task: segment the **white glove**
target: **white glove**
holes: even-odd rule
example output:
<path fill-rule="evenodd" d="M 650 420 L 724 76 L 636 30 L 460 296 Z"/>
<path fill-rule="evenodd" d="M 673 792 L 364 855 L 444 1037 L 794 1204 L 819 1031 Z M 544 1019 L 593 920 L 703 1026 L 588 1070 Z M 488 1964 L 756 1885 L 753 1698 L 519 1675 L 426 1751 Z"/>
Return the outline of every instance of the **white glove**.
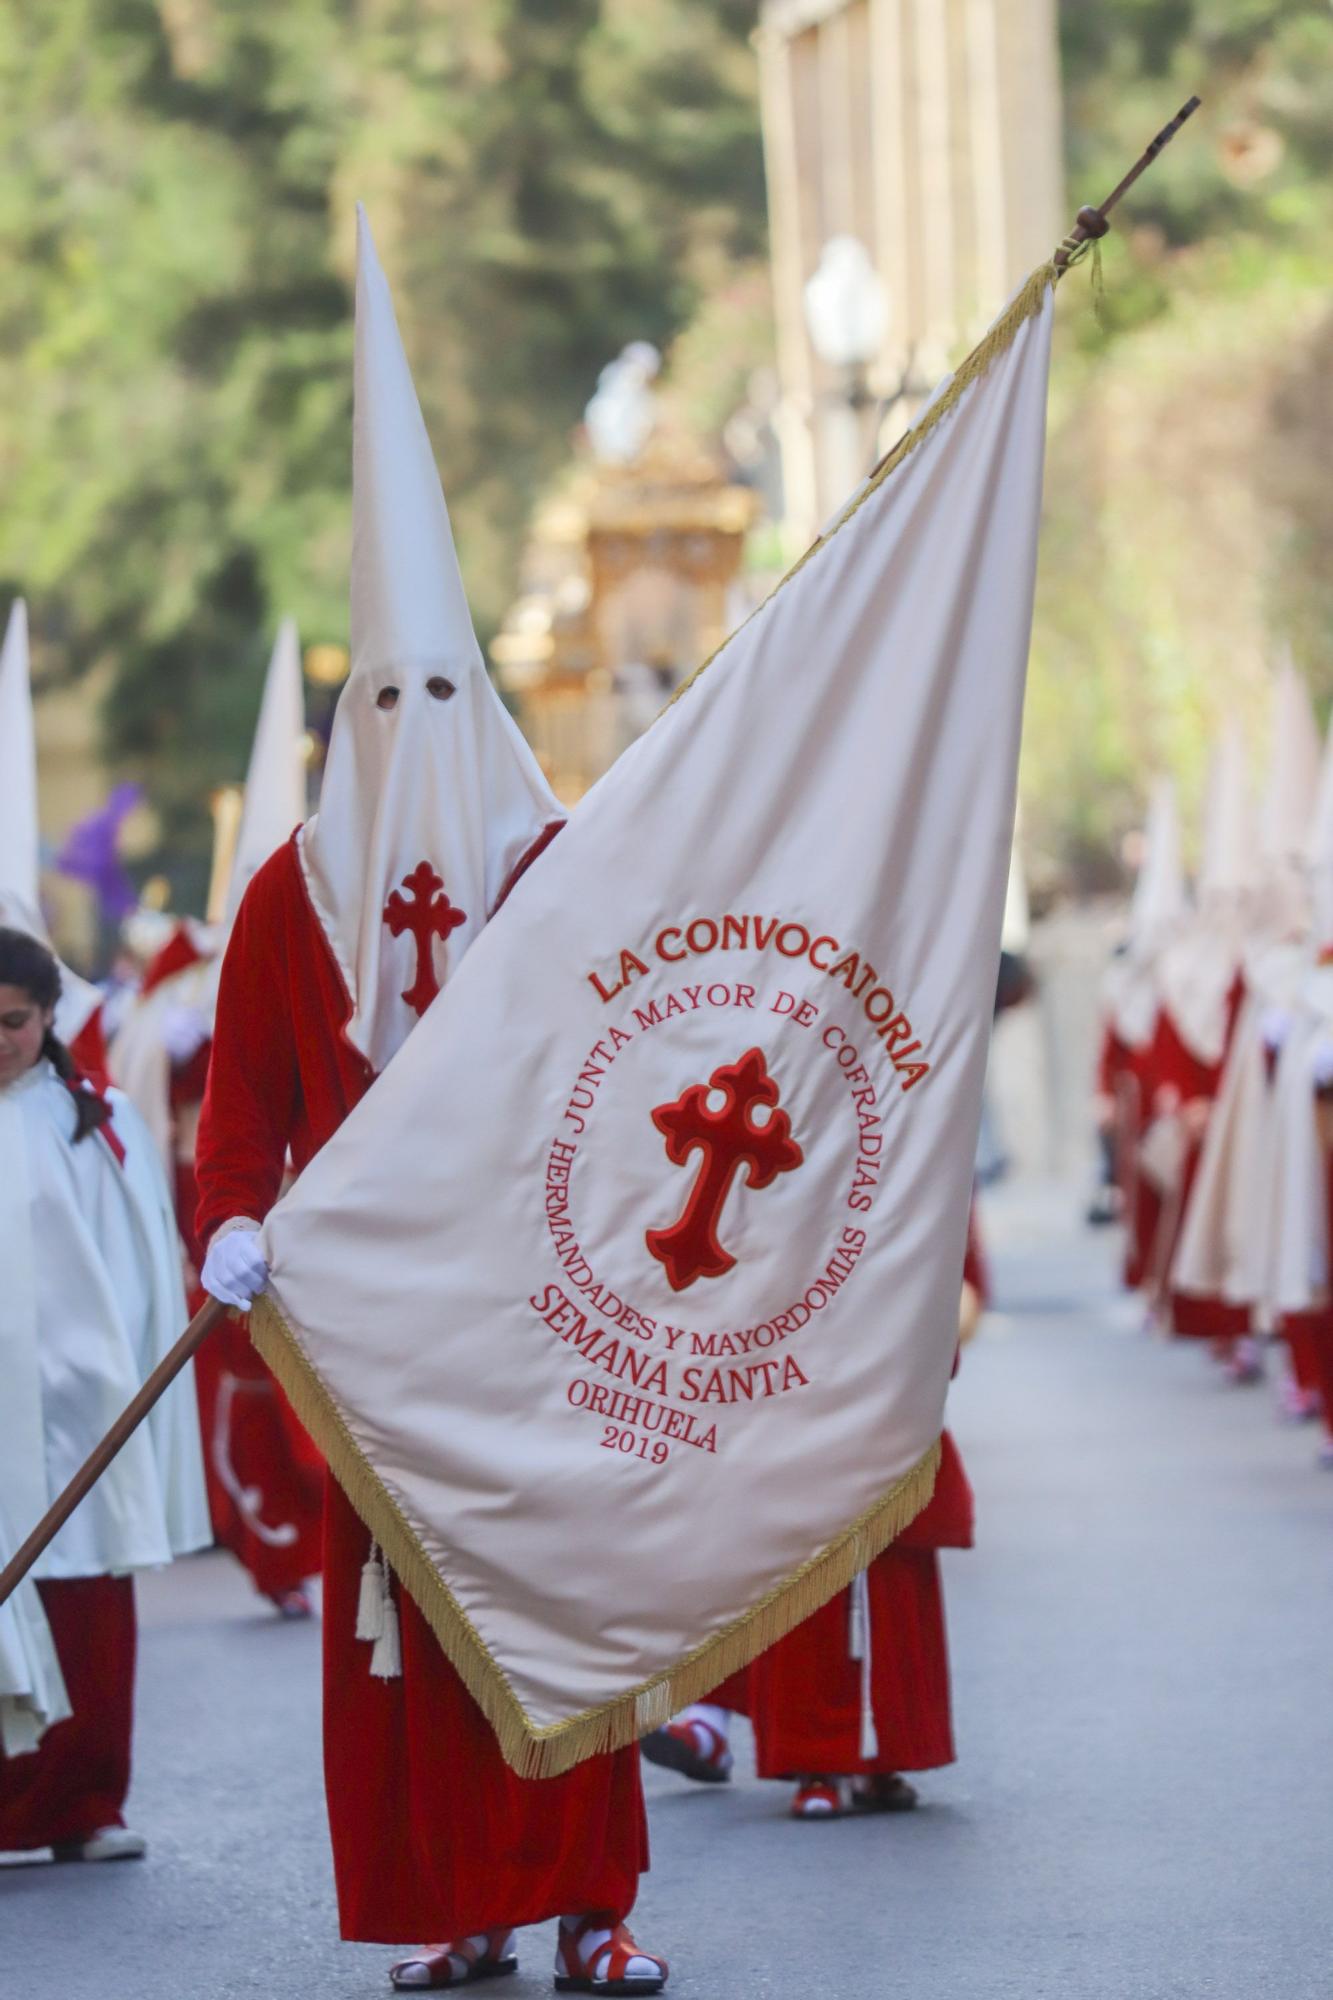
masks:
<path fill-rule="evenodd" d="M 248 1311 L 255 1296 L 265 1288 L 268 1280 L 268 1266 L 261 1252 L 259 1231 L 251 1227 L 234 1229 L 223 1236 L 215 1237 L 208 1250 L 200 1277 L 202 1287 L 221 1303 Z"/>
<path fill-rule="evenodd" d="M 211 1024 L 202 1010 L 187 1004 L 177 1003 L 165 1009 L 160 1030 L 162 1045 L 173 1064 L 181 1065 L 189 1061 L 212 1033 Z"/>

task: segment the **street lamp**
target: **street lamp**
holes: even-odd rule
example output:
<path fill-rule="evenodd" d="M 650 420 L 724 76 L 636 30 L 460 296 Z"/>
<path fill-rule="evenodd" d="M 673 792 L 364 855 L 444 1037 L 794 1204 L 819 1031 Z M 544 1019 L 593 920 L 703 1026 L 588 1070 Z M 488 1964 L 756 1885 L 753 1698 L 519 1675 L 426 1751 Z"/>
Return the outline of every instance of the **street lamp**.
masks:
<path fill-rule="evenodd" d="M 822 503 L 825 513 L 843 502 L 862 482 L 878 452 L 878 440 L 888 418 L 903 404 L 918 404 L 929 392 L 930 384 L 920 379 L 915 348 L 908 351 L 895 384 L 882 378 L 872 390 L 869 371 L 885 352 L 892 325 L 892 303 L 889 291 L 864 245 L 853 235 L 836 235 L 825 243 L 818 266 L 804 288 L 805 319 L 815 353 L 838 378 L 838 386 L 826 396 L 821 457 L 824 473 Z"/>
<path fill-rule="evenodd" d="M 805 314 L 812 343 L 820 359 L 844 377 L 844 400 L 859 409 L 872 400 L 867 384 L 868 366 L 879 356 L 889 329 L 891 313 L 889 294 L 864 245 L 855 236 L 840 234 L 826 241 L 818 267 L 804 287 Z"/>
<path fill-rule="evenodd" d="M 806 324 L 815 353 L 837 377 L 837 386 L 826 394 L 820 429 L 818 457 L 822 474 L 820 508 L 825 515 L 849 497 L 865 476 L 869 456 L 867 412 L 876 401 L 869 385 L 868 370 L 881 354 L 889 330 L 891 311 L 889 292 L 864 245 L 855 236 L 839 234 L 826 241 L 817 268 L 804 287 Z"/>

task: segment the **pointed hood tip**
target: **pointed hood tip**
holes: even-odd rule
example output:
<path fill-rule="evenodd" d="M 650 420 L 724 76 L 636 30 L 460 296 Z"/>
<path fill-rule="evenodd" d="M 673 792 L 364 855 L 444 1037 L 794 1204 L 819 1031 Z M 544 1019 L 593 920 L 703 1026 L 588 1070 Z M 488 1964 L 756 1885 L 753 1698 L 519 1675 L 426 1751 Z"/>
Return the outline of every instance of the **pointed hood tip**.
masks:
<path fill-rule="evenodd" d="M 355 207 L 358 270 L 366 265 L 379 269 L 379 260 L 375 236 L 365 204 L 358 200 Z"/>
<path fill-rule="evenodd" d="M 28 911 L 38 913 L 33 922 L 23 924 L 40 936 L 38 805 L 36 754 L 31 691 L 27 612 L 25 599 L 18 595 L 11 604 L 0 649 L 0 894 L 16 900 Z"/>
<path fill-rule="evenodd" d="M 392 662 L 401 667 L 434 659 L 484 667 L 470 614 L 439 472 L 399 326 L 392 292 L 361 205 L 354 355 L 352 541 L 350 616 L 352 679 Z"/>
<path fill-rule="evenodd" d="M 1308 685 L 1292 658 L 1289 646 L 1283 646 L 1272 679 L 1272 717 L 1267 780 L 1263 797 L 1260 832 L 1264 857 L 1269 863 L 1282 863 L 1300 854 L 1308 843 L 1311 824 L 1317 809 L 1321 780 L 1321 745 Z"/>
<path fill-rule="evenodd" d="M 1160 772 L 1151 782 L 1144 834 L 1144 852 L 1130 907 L 1130 939 L 1136 950 L 1149 955 L 1163 944 L 1188 911 L 1177 795 L 1173 778 Z"/>
<path fill-rule="evenodd" d="M 399 1047 L 421 1011 L 422 992 L 442 984 L 547 826 L 564 816 L 522 737 L 488 680 L 467 602 L 440 476 L 399 328 L 391 287 L 379 262 L 365 209 L 359 204 L 354 365 L 349 675 L 333 723 L 318 809 L 301 836 L 300 857 L 311 901 L 353 1004 L 343 1035 L 379 1071 Z M 461 921 L 417 947 L 389 928 L 390 898 L 402 896 L 424 867 Z M 367 697 L 390 672 L 398 691 L 392 719 Z M 429 690 L 436 673 L 454 684 L 447 710 Z M 413 984 L 404 989 L 404 962 L 423 952 Z"/>

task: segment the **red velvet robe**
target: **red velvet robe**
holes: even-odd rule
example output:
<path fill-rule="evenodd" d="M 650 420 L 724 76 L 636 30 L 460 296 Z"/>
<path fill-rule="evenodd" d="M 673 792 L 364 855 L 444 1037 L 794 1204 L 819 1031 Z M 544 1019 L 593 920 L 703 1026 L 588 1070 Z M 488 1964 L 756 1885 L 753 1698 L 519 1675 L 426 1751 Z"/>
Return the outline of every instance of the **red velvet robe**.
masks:
<path fill-rule="evenodd" d="M 136 1643 L 134 1588 L 131 1577 L 95 1576 L 37 1583 L 73 1713 L 46 1731 L 35 1752 L 9 1758 L 0 1750 L 0 1850 L 29 1850 L 84 1839 L 105 1828 L 123 1824 L 122 1810 L 130 1782 Z"/>
<path fill-rule="evenodd" d="M 201 962 L 205 954 L 201 949 L 189 923 L 178 920 L 166 941 L 146 964 L 139 990 L 140 998 L 146 998 L 158 987 L 177 974 Z"/>
<path fill-rule="evenodd" d="M 1278 1330 L 1288 1340 L 1296 1379 L 1302 1389 L 1316 1392 L 1320 1398 L 1322 1420 L 1327 1433 L 1333 1438 L 1333 1302 L 1302 1312 L 1294 1312 L 1281 1316 Z M 1328 1242 L 1333 1246 L 1333 1155 L 1326 1151 L 1324 1159 Z"/>
<path fill-rule="evenodd" d="M 398 1592 L 404 1673 L 395 1681 L 371 1679 L 369 1646 L 355 1639 L 357 1597 L 370 1537 L 339 1487 L 329 1479 L 325 1515 L 324 1679 L 326 1784 L 342 1933 L 345 1938 L 384 1943 L 443 1939 L 580 1912 L 629 1912 L 648 1854 L 637 1748 L 588 1761 L 563 1778 L 522 1781 L 504 1764 L 492 1732 L 407 1593 Z M 298 1174 L 374 1081 L 370 1067 L 342 1036 L 350 1002 L 308 898 L 294 842 L 261 867 L 246 891 L 224 962 L 211 1069 L 198 1138 L 199 1233 L 204 1242 L 231 1216 L 262 1218 L 277 1199 L 288 1149 Z"/>
<path fill-rule="evenodd" d="M 861 1757 L 862 1664 L 850 1656 L 852 1592 L 845 1589 L 782 1640 L 708 1696 L 711 1703 L 749 1715 L 755 1728 L 757 1769 L 759 1777 L 830 1776 L 936 1768 L 954 1760 L 947 1643 L 937 1550 L 973 1546 L 974 1501 L 957 1446 L 946 1430 L 934 1494 L 927 1508 L 868 1568 L 871 1651 L 870 1693 L 879 1750 L 873 1758 Z M 985 1308 L 992 1295 L 975 1204 L 970 1211 L 963 1274 Z"/>
<path fill-rule="evenodd" d="M 871 1632 L 870 1699 L 879 1746 L 875 1756 L 861 1755 L 862 1667 L 851 1655 L 851 1591 L 841 1592 L 750 1666 L 746 1704 L 755 1730 L 757 1775 L 764 1778 L 912 1771 L 938 1767 L 954 1761 L 948 1658 L 937 1550 L 972 1546 L 973 1497 L 956 1447 L 947 1431 L 936 1491 L 926 1510 L 867 1570 Z"/>
<path fill-rule="evenodd" d="M 260 1594 L 273 1599 L 303 1584 L 320 1570 L 325 1476 L 323 1459 L 295 1416 L 285 1394 L 250 1341 L 247 1319 L 230 1314 L 195 1355 L 195 1377 L 210 1516 L 215 1541 L 242 1563 Z M 191 1267 L 189 1309 L 197 1312 L 206 1296 L 195 1280 L 205 1254 L 194 1224 L 199 1197 L 193 1161 L 178 1157 L 174 1174 L 177 1224 Z M 205 1089 L 212 1044 L 210 1040 L 185 1063 L 172 1067 L 170 1093 L 173 1120 L 195 1120 Z"/>
<path fill-rule="evenodd" d="M 105 1091 L 110 1081 L 101 1005 L 94 1010 L 70 1045 L 70 1054 L 81 1073 L 100 1091 Z"/>
<path fill-rule="evenodd" d="M 1122 1040 L 1108 1021 L 1097 1066 L 1097 1090 L 1115 1105 L 1114 1138 L 1117 1183 L 1121 1192 L 1126 1229 L 1124 1281 L 1129 1290 L 1141 1288 L 1148 1275 L 1161 1218 L 1161 1199 L 1157 1189 L 1138 1170 L 1138 1147 L 1149 1118 L 1152 1043 L 1139 1050 Z"/>
<path fill-rule="evenodd" d="M 210 1517 L 215 1541 L 242 1563 L 260 1594 L 274 1599 L 301 1585 L 319 1570 L 321 1560 L 324 1470 L 322 1458 L 295 1417 L 285 1396 L 249 1340 L 246 1320 L 230 1315 L 195 1356 L 195 1377 Z M 168 1101 L 176 1149 L 174 1198 L 177 1224 L 191 1270 L 187 1274 L 190 1310 L 196 1312 L 206 1297 L 196 1280 L 204 1257 L 196 1229 L 197 1185 L 193 1161 L 194 1133 L 205 1091 L 212 1046 L 208 1039 L 185 1061 L 171 1064 Z M 204 960 L 192 927 L 182 921 L 145 969 L 140 995 L 147 997 L 165 982 Z"/>
<path fill-rule="evenodd" d="M 1179 1198 L 1172 1198 L 1159 1222 L 1150 1265 L 1144 1277 L 1169 1304 L 1171 1331 L 1179 1337 L 1231 1340 L 1250 1332 L 1251 1307 L 1231 1304 L 1221 1298 L 1181 1293 L 1171 1285 L 1171 1269 L 1202 1153 L 1202 1139 L 1189 1143 Z M 1215 1064 L 1203 1062 L 1183 1041 L 1168 1012 L 1160 1012 L 1149 1062 L 1149 1080 L 1152 1093 L 1172 1091 L 1184 1102 L 1200 1099 L 1213 1103 L 1220 1087 L 1225 1057 Z M 1229 1003 L 1227 1037 L 1228 1043 L 1244 991 L 1239 978 L 1233 985 Z"/>

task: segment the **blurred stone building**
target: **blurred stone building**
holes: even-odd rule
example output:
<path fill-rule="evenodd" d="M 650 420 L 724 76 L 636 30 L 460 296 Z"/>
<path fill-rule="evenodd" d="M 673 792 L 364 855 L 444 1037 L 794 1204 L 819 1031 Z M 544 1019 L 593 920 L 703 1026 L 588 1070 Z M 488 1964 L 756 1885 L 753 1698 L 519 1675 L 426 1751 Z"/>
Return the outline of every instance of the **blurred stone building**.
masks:
<path fill-rule="evenodd" d="M 824 526 L 1030 269 L 1048 257 L 1068 227 L 1063 186 L 1057 0 L 764 0 L 758 37 L 780 398 L 774 422 L 780 440 L 789 546 L 802 547 Z M 1056 923 L 1038 923 L 1025 941 L 1037 978 L 1035 1000 L 1002 1019 L 993 1049 L 990 1082 L 991 1144 L 1020 1172 L 1063 1175 L 1075 1199 L 1092 1165 L 1086 1108 L 1093 1059 L 1097 983 L 1108 947 L 1106 915 L 1088 921 L 1076 912 Z"/>
<path fill-rule="evenodd" d="M 765 0 L 758 32 L 781 403 L 779 420 L 788 516 L 796 540 L 812 535 L 841 502 L 957 353 L 983 328 L 1027 271 L 1048 255 L 1065 230 L 1060 151 L 1060 95 L 1055 0 Z"/>

